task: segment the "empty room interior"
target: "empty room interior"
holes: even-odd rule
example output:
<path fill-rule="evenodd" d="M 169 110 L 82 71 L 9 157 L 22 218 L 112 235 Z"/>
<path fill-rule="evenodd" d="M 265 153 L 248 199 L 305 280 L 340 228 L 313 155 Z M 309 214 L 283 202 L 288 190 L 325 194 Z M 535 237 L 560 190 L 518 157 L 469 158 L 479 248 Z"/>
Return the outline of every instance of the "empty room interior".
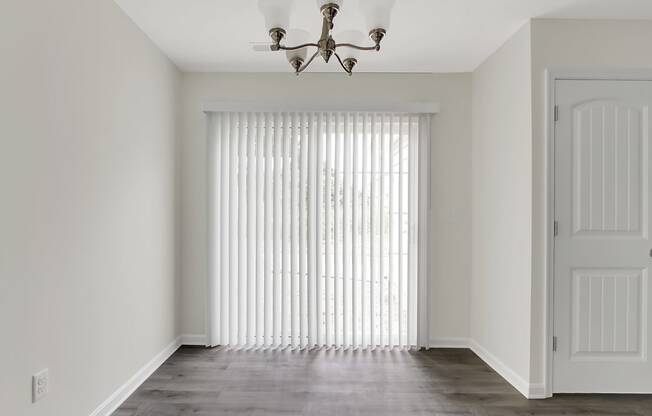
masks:
<path fill-rule="evenodd" d="M 9 416 L 428 415 L 508 416 L 601 415 L 652 416 L 652 286 L 648 272 L 652 264 L 652 145 L 648 113 L 652 107 L 652 0 L 6 0 L 0 9 L 0 326 L 0 414 Z"/>

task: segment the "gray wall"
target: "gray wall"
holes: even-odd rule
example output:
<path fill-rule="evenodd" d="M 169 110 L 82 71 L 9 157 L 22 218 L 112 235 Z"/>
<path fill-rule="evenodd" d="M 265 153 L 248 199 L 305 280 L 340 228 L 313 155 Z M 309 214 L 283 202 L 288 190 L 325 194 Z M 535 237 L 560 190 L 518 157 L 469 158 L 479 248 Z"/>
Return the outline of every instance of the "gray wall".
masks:
<path fill-rule="evenodd" d="M 491 359 L 511 371 L 504 375 L 525 395 L 528 390 L 530 359 L 530 340 L 531 230 L 531 129 L 530 27 L 529 22 L 495 52 L 473 72 L 472 204 L 472 229 L 471 336 L 474 349 L 486 360 Z"/>
<path fill-rule="evenodd" d="M 203 334 L 205 330 L 206 272 L 207 259 L 206 236 L 206 150 L 205 117 L 201 110 L 203 103 L 209 101 L 285 101 L 313 99 L 318 102 L 340 98 L 366 102 L 371 100 L 408 101 L 433 101 L 441 103 L 441 112 L 433 117 L 432 136 L 432 190 L 434 203 L 433 234 L 432 305 L 431 338 L 466 338 L 468 334 L 468 311 L 470 240 L 470 144 L 471 74 L 356 74 L 350 78 L 342 74 L 306 73 L 297 78 L 294 74 L 251 74 L 183 74 L 181 112 L 181 218 L 182 230 L 181 241 L 182 295 L 181 326 L 184 333 Z"/>
<path fill-rule="evenodd" d="M 3 58 L 0 67 L 0 282 L 0 397 L 3 415 L 87 415 L 176 337 L 175 260 L 175 127 L 179 73 L 174 66 L 133 24 L 111 0 L 70 0 L 48 1 L 25 0 L 4 2 L 0 16 L 0 48 Z M 50 372 L 50 394 L 41 401 L 31 405 L 31 375 L 46 366 Z"/>

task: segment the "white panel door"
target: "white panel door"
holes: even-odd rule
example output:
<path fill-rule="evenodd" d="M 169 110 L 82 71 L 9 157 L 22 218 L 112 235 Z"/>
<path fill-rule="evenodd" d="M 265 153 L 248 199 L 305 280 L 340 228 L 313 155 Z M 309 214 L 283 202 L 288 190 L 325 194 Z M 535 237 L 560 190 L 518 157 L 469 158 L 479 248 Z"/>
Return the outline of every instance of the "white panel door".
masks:
<path fill-rule="evenodd" d="M 652 82 L 636 81 L 565 80 L 556 82 L 556 103 L 558 107 L 558 119 L 555 125 L 555 215 L 557 222 L 557 235 L 555 239 L 554 328 L 557 349 L 554 355 L 553 392 L 599 392 L 652 393 L 652 369 L 649 335 L 652 330 L 649 303 L 651 292 L 648 269 L 652 263 L 650 235 L 650 152 L 648 115 L 652 99 Z"/>

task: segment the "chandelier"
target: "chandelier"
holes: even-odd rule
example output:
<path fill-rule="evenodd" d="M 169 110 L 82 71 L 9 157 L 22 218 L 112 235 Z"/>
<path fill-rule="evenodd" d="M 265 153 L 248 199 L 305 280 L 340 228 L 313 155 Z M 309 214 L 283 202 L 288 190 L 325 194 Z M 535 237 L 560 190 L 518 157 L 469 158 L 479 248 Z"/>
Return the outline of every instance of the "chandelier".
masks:
<path fill-rule="evenodd" d="M 358 61 L 351 51 L 379 51 L 381 42 L 386 33 L 386 27 L 375 27 L 368 32 L 373 45 L 365 46 L 352 43 L 337 43 L 333 37 L 334 20 L 340 11 L 341 0 L 321 1 L 317 3 L 323 3 L 320 8 L 322 19 L 321 35 L 317 43 L 303 43 L 292 47 L 281 43 L 287 34 L 286 28 L 287 20 L 281 24 L 275 23 L 270 24 L 268 19 L 269 34 L 272 43 L 268 45 L 253 46 L 255 50 L 264 51 L 285 51 L 289 62 L 297 75 L 304 71 L 319 54 L 327 64 L 334 55 L 342 68 L 350 77 Z M 307 59 L 307 48 L 316 48 L 315 52 Z M 262 8 L 263 12 L 267 11 L 266 19 L 270 11 Z M 370 0 L 376 2 L 380 0 Z"/>

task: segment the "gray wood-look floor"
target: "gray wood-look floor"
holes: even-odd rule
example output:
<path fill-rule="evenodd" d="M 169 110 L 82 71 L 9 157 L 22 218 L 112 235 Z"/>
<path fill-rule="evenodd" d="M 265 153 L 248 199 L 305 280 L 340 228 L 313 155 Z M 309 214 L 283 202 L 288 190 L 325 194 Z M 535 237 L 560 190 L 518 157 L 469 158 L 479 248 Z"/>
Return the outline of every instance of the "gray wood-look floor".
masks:
<path fill-rule="evenodd" d="M 502 415 L 641 415 L 652 416 L 652 395 L 560 395 L 544 400 L 527 400 L 470 351 L 461 349 L 439 349 L 419 352 L 315 350 L 311 351 L 237 351 L 220 348 L 182 347 L 168 360 L 115 412 L 114 416 L 259 415 L 370 415 Z"/>

